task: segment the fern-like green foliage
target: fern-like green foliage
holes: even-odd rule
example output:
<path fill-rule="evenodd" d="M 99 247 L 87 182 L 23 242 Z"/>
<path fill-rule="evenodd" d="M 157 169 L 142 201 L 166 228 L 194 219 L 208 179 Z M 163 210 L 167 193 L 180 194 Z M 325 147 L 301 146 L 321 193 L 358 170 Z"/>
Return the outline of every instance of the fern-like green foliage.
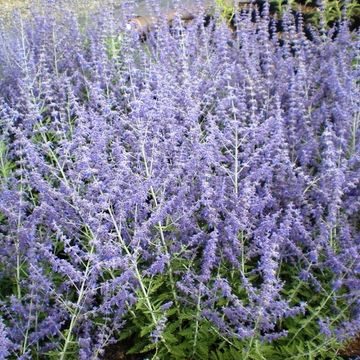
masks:
<path fill-rule="evenodd" d="M 166 325 L 162 335 L 162 340 L 152 341 L 152 335 L 155 329 L 151 321 L 151 315 L 141 292 L 138 293 L 138 303 L 129 313 L 126 320 L 127 325 L 118 338 L 119 342 L 129 345 L 127 354 L 137 354 L 142 356 L 146 359 L 200 360 L 204 359 L 219 360 L 282 360 L 286 359 L 301 360 L 331 360 L 340 359 L 339 351 L 343 345 L 333 337 L 323 334 L 320 327 L 320 322 L 326 322 L 331 332 L 341 321 L 349 319 L 350 313 L 349 306 L 341 299 L 346 289 L 333 290 L 329 284 L 334 280 L 333 275 L 318 271 L 317 278 L 323 287 L 316 290 L 306 282 L 299 280 L 296 266 L 283 265 L 279 275 L 284 281 L 283 295 L 294 305 L 305 302 L 304 312 L 295 317 L 289 317 L 277 324 L 278 330 L 286 330 L 288 335 L 271 342 L 262 341 L 260 333 L 256 333 L 253 338 L 242 341 L 234 337 L 225 336 L 209 321 L 202 316 L 201 309 L 194 304 L 181 303 L 178 310 L 174 305 L 165 311 L 161 311 L 161 306 L 166 303 L 172 301 L 171 288 L 166 274 L 159 275 L 147 278 L 145 285 L 149 290 L 148 294 L 159 319 L 163 316 L 167 317 Z M 232 289 L 238 289 L 237 294 L 246 304 L 245 293 L 241 287 L 239 274 L 229 273 L 227 269 L 226 263 L 222 263 L 217 271 L 221 277 L 226 277 Z M 179 260 L 171 265 L 175 270 L 188 265 Z M 256 264 L 246 264 L 246 274 L 251 273 Z M 226 300 L 220 298 L 215 306 L 219 308 L 225 305 Z M 249 276 L 254 284 L 259 280 L 255 277 Z"/>
<path fill-rule="evenodd" d="M 8 153 L 6 144 L 2 141 L 0 141 L 0 177 L 1 181 L 5 181 L 9 176 L 11 172 L 15 167 L 14 163 L 9 160 L 7 154 Z"/>

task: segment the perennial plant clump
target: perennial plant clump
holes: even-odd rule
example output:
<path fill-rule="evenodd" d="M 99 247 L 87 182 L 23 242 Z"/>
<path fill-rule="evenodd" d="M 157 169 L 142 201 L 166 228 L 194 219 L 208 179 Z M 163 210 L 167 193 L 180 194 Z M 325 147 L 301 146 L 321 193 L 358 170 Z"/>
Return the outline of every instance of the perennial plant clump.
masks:
<path fill-rule="evenodd" d="M 55 3 L 45 3 L 43 9 L 34 7 L 31 16 L 14 14 L 11 23 L 2 23 L 0 35 L 0 315 L 0 357 L 12 359 L 100 359 L 109 344 L 126 340 L 132 353 L 144 352 L 155 359 L 293 359 L 336 358 L 340 343 L 360 329 L 360 221 L 360 144 L 359 33 L 349 31 L 346 18 L 333 30 L 306 28 L 300 15 L 284 10 L 281 22 L 269 16 L 267 2 L 260 14 L 254 4 L 234 15 L 232 30 L 218 12 L 207 18 L 201 13 L 187 25 L 176 16 L 170 26 L 161 16 L 150 33 L 142 34 L 126 20 L 132 16 L 132 2 L 122 2 L 122 20 L 108 7 L 87 15 L 64 11 L 60 14 Z"/>

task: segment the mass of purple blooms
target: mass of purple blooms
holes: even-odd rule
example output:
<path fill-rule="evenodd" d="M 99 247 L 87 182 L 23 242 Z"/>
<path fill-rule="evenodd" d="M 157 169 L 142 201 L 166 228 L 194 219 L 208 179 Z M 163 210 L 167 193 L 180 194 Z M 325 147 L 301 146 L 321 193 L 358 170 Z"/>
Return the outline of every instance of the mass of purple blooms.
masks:
<path fill-rule="evenodd" d="M 122 22 L 108 8 L 82 16 L 64 9 L 59 15 L 55 4 L 47 4 L 44 12 L 33 9 L 31 16 L 16 14 L 0 29 L 0 359 L 99 359 L 108 345 L 117 342 L 133 322 L 141 321 L 150 354 L 161 350 L 173 356 L 159 355 L 159 359 L 207 359 L 198 354 L 202 326 L 226 344 L 244 344 L 242 359 L 251 359 L 250 350 L 255 343 L 268 344 L 285 339 L 291 344 L 310 321 L 315 323 L 321 334 L 341 340 L 356 334 L 360 327 L 360 86 L 360 34 L 349 31 L 346 19 L 333 29 L 305 27 L 301 15 L 285 11 L 280 22 L 270 16 L 267 3 L 260 12 L 253 4 L 234 17 L 231 27 L 218 10 L 210 18 L 201 13 L 187 24 L 176 16 L 171 25 L 160 17 L 148 33 L 141 33 L 129 20 L 132 15 L 131 2 L 124 2 Z M 172 353 L 178 331 L 170 328 L 185 316 L 179 331 L 189 325 L 192 334 L 191 351 L 184 357 Z M 291 319 L 309 319 L 296 324 L 297 332 L 290 333 Z M 316 295 L 319 303 L 309 305 Z M 326 307 L 328 316 L 320 314 Z"/>

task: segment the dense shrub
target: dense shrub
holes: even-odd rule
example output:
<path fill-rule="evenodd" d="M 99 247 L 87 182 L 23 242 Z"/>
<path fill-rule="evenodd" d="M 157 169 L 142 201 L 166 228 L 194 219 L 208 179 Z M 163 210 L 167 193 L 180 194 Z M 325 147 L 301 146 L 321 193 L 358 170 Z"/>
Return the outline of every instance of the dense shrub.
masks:
<path fill-rule="evenodd" d="M 284 10 L 281 34 L 269 16 L 266 5 L 261 15 L 251 6 L 235 17 L 235 31 L 230 30 L 219 14 L 205 22 L 203 14 L 187 25 L 176 18 L 171 27 L 161 19 L 150 34 L 142 35 L 125 21 L 118 21 L 109 9 L 78 19 L 74 13 L 59 13 L 48 4 L 45 12 L 13 17 L 13 24 L 4 25 L 1 33 L 0 68 L 0 167 L 0 255 L 1 295 L 0 354 L 16 359 L 97 359 L 108 344 L 124 340 L 132 346 L 130 353 L 148 352 L 147 357 L 166 359 L 296 359 L 335 358 L 339 343 L 359 331 L 360 247 L 359 214 L 360 199 L 359 88 L 359 37 L 349 32 L 346 20 L 334 31 L 307 29 L 306 37 L 301 16 L 294 17 Z M 130 15 L 132 6 L 124 6 L 124 11 Z"/>

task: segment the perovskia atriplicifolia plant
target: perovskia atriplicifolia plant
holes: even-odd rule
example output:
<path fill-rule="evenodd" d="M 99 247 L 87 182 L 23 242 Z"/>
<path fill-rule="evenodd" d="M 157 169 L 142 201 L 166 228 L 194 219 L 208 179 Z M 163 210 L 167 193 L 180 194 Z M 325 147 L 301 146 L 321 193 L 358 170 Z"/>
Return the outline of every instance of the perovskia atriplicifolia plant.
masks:
<path fill-rule="evenodd" d="M 107 347 L 117 342 L 128 344 L 126 351 L 155 359 L 336 359 L 342 342 L 358 332 L 360 325 L 359 208 L 360 204 L 359 99 L 359 35 L 350 32 L 345 18 L 335 30 L 306 28 L 300 15 L 284 10 L 279 34 L 266 2 L 261 14 L 254 4 L 233 15 L 233 30 L 218 11 L 205 21 L 203 12 L 186 24 L 177 16 L 170 25 L 161 16 L 149 33 L 141 35 L 133 25 L 119 20 L 109 7 L 88 14 L 86 22 L 71 10 L 59 15 L 56 3 L 46 2 L 41 12 L 34 6 L 32 16 L 13 15 L 12 22 L 1 27 L 0 64 L 0 287 L 0 357 L 11 359 L 101 359 Z M 122 11 L 131 18 L 133 2 L 123 2 Z"/>

